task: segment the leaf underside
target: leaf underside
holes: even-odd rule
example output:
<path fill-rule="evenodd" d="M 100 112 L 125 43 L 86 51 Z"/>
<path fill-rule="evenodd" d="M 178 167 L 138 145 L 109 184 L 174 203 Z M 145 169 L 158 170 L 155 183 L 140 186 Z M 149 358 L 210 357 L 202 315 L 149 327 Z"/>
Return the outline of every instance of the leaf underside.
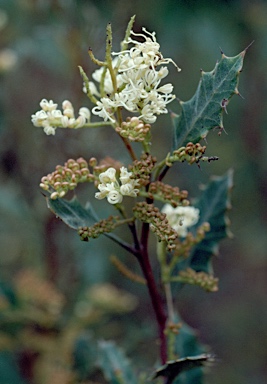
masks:
<path fill-rule="evenodd" d="M 90 226 L 97 220 L 95 217 L 91 207 L 88 203 L 86 207 L 83 207 L 75 196 L 72 200 L 58 199 L 54 200 L 48 197 L 46 197 L 48 208 L 67 225 L 71 228 L 76 229 L 80 227 L 86 226 Z"/>

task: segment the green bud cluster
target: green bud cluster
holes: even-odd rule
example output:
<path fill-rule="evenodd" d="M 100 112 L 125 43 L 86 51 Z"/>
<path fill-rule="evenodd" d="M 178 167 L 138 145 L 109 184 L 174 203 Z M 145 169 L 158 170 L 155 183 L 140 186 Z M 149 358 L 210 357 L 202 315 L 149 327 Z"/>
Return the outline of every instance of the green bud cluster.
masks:
<path fill-rule="evenodd" d="M 167 203 L 171 204 L 174 208 L 178 206 L 179 205 L 187 206 L 189 205 L 189 201 L 187 199 L 188 195 L 188 191 L 184 190 L 180 191 L 181 190 L 177 187 L 172 186 L 159 181 L 154 182 L 150 183 L 148 192 L 148 196 L 150 199 L 154 199 Z"/>
<path fill-rule="evenodd" d="M 85 159 L 81 158 L 76 160 L 70 159 L 63 165 L 65 166 L 58 165 L 53 173 L 49 174 L 46 176 L 42 177 L 40 185 L 42 189 L 51 193 L 51 199 L 55 199 L 64 197 L 68 190 L 72 190 L 77 187 L 78 183 L 94 181 L 95 178 L 93 174 L 90 173 L 88 166 L 88 164 Z"/>
<path fill-rule="evenodd" d="M 210 162 L 211 161 L 218 160 L 218 157 L 208 157 L 204 156 L 206 150 L 206 146 L 201 146 L 201 144 L 199 143 L 193 144 L 192 142 L 188 142 L 186 146 L 181 147 L 173 152 L 173 156 L 171 156 L 171 162 L 176 161 L 185 162 L 185 161 L 189 163 L 190 165 L 194 163 L 198 163 L 197 164 L 201 161 L 206 161 Z"/>
<path fill-rule="evenodd" d="M 185 269 L 187 270 L 183 270 L 179 272 L 179 281 L 183 283 L 191 284 L 192 285 L 196 285 L 209 292 L 214 292 L 218 291 L 218 278 L 215 278 L 213 275 L 202 272 L 204 271 L 198 272 L 190 268 Z"/>
<path fill-rule="evenodd" d="M 119 218 L 114 216 L 111 216 L 106 219 L 101 220 L 92 226 L 90 227 L 85 226 L 78 229 L 78 233 L 82 241 L 89 241 L 90 238 L 94 238 L 93 239 L 97 238 L 102 234 L 111 232 L 115 229 L 118 224 L 117 223 Z"/>
<path fill-rule="evenodd" d="M 152 204 L 149 204 L 145 202 L 138 202 L 133 209 L 134 215 L 136 218 L 143 222 L 149 223 L 151 225 L 151 229 L 155 234 L 158 238 L 159 241 L 165 241 L 167 244 L 167 250 L 172 251 L 176 246 L 175 241 L 178 236 L 177 232 L 170 226 L 166 217 L 166 214 L 162 213 L 159 209 Z"/>
<path fill-rule="evenodd" d="M 116 132 L 117 132 L 123 137 L 127 138 L 131 141 L 142 142 L 146 139 L 147 140 L 149 140 L 149 134 L 151 127 L 151 125 L 145 123 L 141 120 L 136 117 L 127 117 L 126 122 L 122 122 L 121 127 L 116 127 Z"/>
<path fill-rule="evenodd" d="M 145 153 L 144 152 L 141 156 L 140 160 L 135 160 L 132 165 L 129 166 L 130 171 L 132 172 L 135 179 L 139 179 L 139 184 L 144 186 L 148 184 L 150 181 L 150 177 L 153 169 L 157 160 L 154 156 L 149 155 Z"/>

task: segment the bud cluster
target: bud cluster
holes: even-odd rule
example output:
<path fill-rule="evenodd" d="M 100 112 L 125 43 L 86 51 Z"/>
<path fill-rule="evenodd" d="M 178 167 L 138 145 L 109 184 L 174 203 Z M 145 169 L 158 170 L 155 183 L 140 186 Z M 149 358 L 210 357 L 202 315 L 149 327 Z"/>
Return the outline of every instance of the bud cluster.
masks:
<path fill-rule="evenodd" d="M 154 182 L 150 183 L 148 193 L 148 197 L 152 199 L 161 200 L 159 201 L 167 202 L 173 206 L 171 207 L 176 207 L 181 204 L 185 206 L 189 205 L 189 201 L 186 199 L 189 193 L 185 190 L 179 191 L 181 190 L 177 187 L 172 187 L 172 186 L 159 181 Z"/>
<path fill-rule="evenodd" d="M 88 164 L 85 159 L 81 158 L 76 160 L 70 159 L 63 166 L 59 165 L 57 166 L 55 171 L 50 174 L 46 176 L 42 177 L 40 185 L 41 188 L 46 191 L 49 191 L 51 194 L 50 198 L 55 199 L 64 197 L 69 190 L 73 190 L 77 187 L 78 183 L 86 182 L 90 182 L 95 180 L 95 176 L 89 172 Z"/>
<path fill-rule="evenodd" d="M 156 158 L 152 156 L 145 153 L 144 152 L 141 156 L 140 160 L 136 160 L 134 161 L 132 167 L 130 164 L 129 168 L 132 172 L 134 177 L 138 179 L 139 179 L 139 184 L 144 186 L 148 184 L 149 183 L 151 174 L 156 162 Z"/>
<path fill-rule="evenodd" d="M 142 142 L 146 139 L 147 139 L 151 128 L 151 125 L 145 123 L 137 117 L 127 117 L 126 122 L 122 122 L 121 127 L 116 127 L 116 131 L 123 137 L 127 138 L 131 141 Z"/>
<path fill-rule="evenodd" d="M 166 217 L 166 214 L 162 213 L 159 209 L 152 204 L 149 204 L 145 202 L 138 202 L 133 209 L 134 214 L 136 218 L 143 222 L 149 223 L 152 231 L 155 233 L 159 241 L 165 241 L 167 244 L 167 250 L 172 251 L 176 246 L 175 241 L 178 236 L 177 232 L 170 226 Z"/>
<path fill-rule="evenodd" d="M 174 161 L 187 162 L 191 165 L 191 164 L 195 163 L 199 164 L 199 161 L 206 161 L 210 162 L 211 161 L 218 160 L 218 157 L 207 157 L 202 155 L 204 155 L 206 150 L 206 146 L 201 146 L 201 144 L 199 143 L 193 144 L 192 142 L 188 142 L 186 146 L 181 147 L 173 152 L 173 155 L 175 159 Z"/>
<path fill-rule="evenodd" d="M 103 219 L 93 225 L 93 226 L 89 227 L 85 226 L 78 229 L 78 233 L 82 241 L 89 241 L 90 238 L 96 239 L 97 238 L 101 235 L 105 233 L 109 233 L 113 231 L 116 227 L 118 224 L 118 219 L 120 219 L 116 216 L 111 216 L 106 219 Z"/>
<path fill-rule="evenodd" d="M 206 233 L 210 230 L 210 226 L 209 223 L 205 222 L 198 227 L 195 236 L 190 232 L 187 233 L 184 239 L 177 238 L 175 242 L 175 248 L 174 257 L 178 258 L 182 258 L 184 259 L 188 257 L 193 246 L 194 246 L 202 241 L 205 237 Z"/>
<path fill-rule="evenodd" d="M 204 271 L 198 272 L 190 268 L 185 269 L 187 270 L 183 270 L 179 272 L 179 280 L 180 282 L 199 286 L 200 287 L 209 292 L 214 292 L 218 291 L 218 278 L 215 278 L 213 275 L 202 272 Z"/>

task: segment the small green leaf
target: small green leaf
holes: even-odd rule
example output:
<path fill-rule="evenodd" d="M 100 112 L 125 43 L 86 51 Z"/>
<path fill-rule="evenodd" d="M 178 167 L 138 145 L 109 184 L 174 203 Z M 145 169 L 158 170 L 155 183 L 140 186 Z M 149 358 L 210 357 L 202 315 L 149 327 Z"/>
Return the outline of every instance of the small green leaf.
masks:
<path fill-rule="evenodd" d="M 47 197 L 47 204 L 49 209 L 66 224 L 70 227 L 74 229 L 78 229 L 79 227 L 88 226 L 92 225 L 97 219 L 89 202 L 84 208 L 80 203 L 76 197 L 69 201 L 64 199 L 59 199 L 53 200 Z"/>
<path fill-rule="evenodd" d="M 223 111 L 233 95 L 238 93 L 237 89 L 239 74 L 243 65 L 243 61 L 246 50 L 234 57 L 228 57 L 223 54 L 220 61 L 216 63 L 214 70 L 210 72 L 201 72 L 202 76 L 195 94 L 189 101 L 184 102 L 180 102 L 182 110 L 180 115 L 173 115 L 174 132 L 173 139 L 173 150 L 174 150 L 186 145 L 189 141 L 195 143 L 206 137 L 209 131 L 214 128 L 223 128 Z"/>
<path fill-rule="evenodd" d="M 137 384 L 138 382 L 136 375 L 133 372 L 128 360 L 122 350 L 117 347 L 114 342 L 106 341 L 100 341 L 98 345 L 99 354 L 98 363 L 104 374 L 106 379 L 112 384 Z"/>

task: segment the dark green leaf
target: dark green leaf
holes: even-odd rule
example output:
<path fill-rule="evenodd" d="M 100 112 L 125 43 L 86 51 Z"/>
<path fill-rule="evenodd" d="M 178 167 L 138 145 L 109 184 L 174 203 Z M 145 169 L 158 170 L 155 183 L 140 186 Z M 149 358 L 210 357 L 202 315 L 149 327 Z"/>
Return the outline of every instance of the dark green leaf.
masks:
<path fill-rule="evenodd" d="M 176 337 L 175 344 L 175 353 L 180 357 L 195 356 L 202 355 L 205 351 L 204 347 L 200 343 L 193 328 L 190 327 L 186 324 L 182 322 L 182 326 L 179 331 L 179 333 Z M 174 380 L 173 384 L 203 384 L 203 372 L 202 368 L 198 367 L 193 368 L 189 370 L 182 373 Z M 178 317 L 177 322 L 180 322 L 180 319 Z"/>
<path fill-rule="evenodd" d="M 216 65 L 213 71 L 209 72 L 203 72 L 195 95 L 188 101 L 180 103 L 182 110 L 180 115 L 173 117 L 174 130 L 173 141 L 173 150 L 180 148 L 190 142 L 196 143 L 207 136 L 209 130 L 218 127 L 223 129 L 223 120 L 222 115 L 224 110 L 232 95 L 237 93 L 238 79 L 239 74 L 242 68 L 244 57 L 246 50 L 234 57 L 228 57 L 223 54 L 220 61 Z"/>
<path fill-rule="evenodd" d="M 132 370 L 128 360 L 123 352 L 112 342 L 100 341 L 98 347 L 99 345 L 99 354 L 98 363 L 104 374 L 107 380 L 112 384 L 137 384 L 138 382 L 137 378 Z"/>
<path fill-rule="evenodd" d="M 233 173 L 231 169 L 224 176 L 218 177 L 213 177 L 210 182 L 203 191 L 201 196 L 194 206 L 200 210 L 200 216 L 199 221 L 195 226 L 190 229 L 194 235 L 198 226 L 205 222 L 210 223 L 210 230 L 202 241 L 194 247 L 190 257 L 178 264 L 178 271 L 189 267 L 197 271 L 202 271 L 208 273 L 212 273 L 211 260 L 211 256 L 218 254 L 219 245 L 219 241 L 230 235 L 229 226 L 229 220 L 227 216 L 227 212 L 230 208 L 230 191 L 233 185 Z"/>
<path fill-rule="evenodd" d="M 182 324 L 178 334 L 174 336 L 174 354 L 179 358 L 176 360 L 170 361 L 159 369 L 153 374 L 152 379 L 161 376 L 167 377 L 167 384 L 203 384 L 203 371 L 201 367 L 204 363 L 213 359 L 212 355 L 206 354 L 205 349 L 199 342 L 194 330 L 182 321 L 177 313 L 175 315 L 175 323 Z"/>
<path fill-rule="evenodd" d="M 209 360 L 210 356 L 207 354 L 200 354 L 202 355 L 190 356 L 171 361 L 169 361 L 164 365 L 158 369 L 157 370 L 153 378 L 158 378 L 156 377 L 162 376 L 167 378 L 167 380 L 166 384 L 171 384 L 175 378 L 183 372 L 186 371 L 199 367 L 203 366 L 203 364 Z"/>
<path fill-rule="evenodd" d="M 53 200 L 47 197 L 47 204 L 49 209 L 66 224 L 70 227 L 74 229 L 78 229 L 79 227 L 92 225 L 96 220 L 96 219 L 93 211 L 89 203 L 85 208 L 81 205 L 76 197 L 69 201 L 64 199 L 59 199 Z"/>
<path fill-rule="evenodd" d="M 227 216 L 227 211 L 231 208 L 230 199 L 230 194 L 233 184 L 233 173 L 231 169 L 224 176 L 218 177 L 213 177 L 208 185 L 203 192 L 199 200 L 195 205 L 200 211 L 200 218 L 197 226 L 205 222 L 209 222 L 210 226 L 210 231 L 206 234 L 205 239 L 198 244 L 194 249 L 190 258 L 190 264 L 189 266 L 197 271 L 203 271 L 207 273 L 212 273 L 210 262 L 211 256 L 218 254 L 219 245 L 219 241 L 230 235 L 229 226 L 229 220 Z"/>

